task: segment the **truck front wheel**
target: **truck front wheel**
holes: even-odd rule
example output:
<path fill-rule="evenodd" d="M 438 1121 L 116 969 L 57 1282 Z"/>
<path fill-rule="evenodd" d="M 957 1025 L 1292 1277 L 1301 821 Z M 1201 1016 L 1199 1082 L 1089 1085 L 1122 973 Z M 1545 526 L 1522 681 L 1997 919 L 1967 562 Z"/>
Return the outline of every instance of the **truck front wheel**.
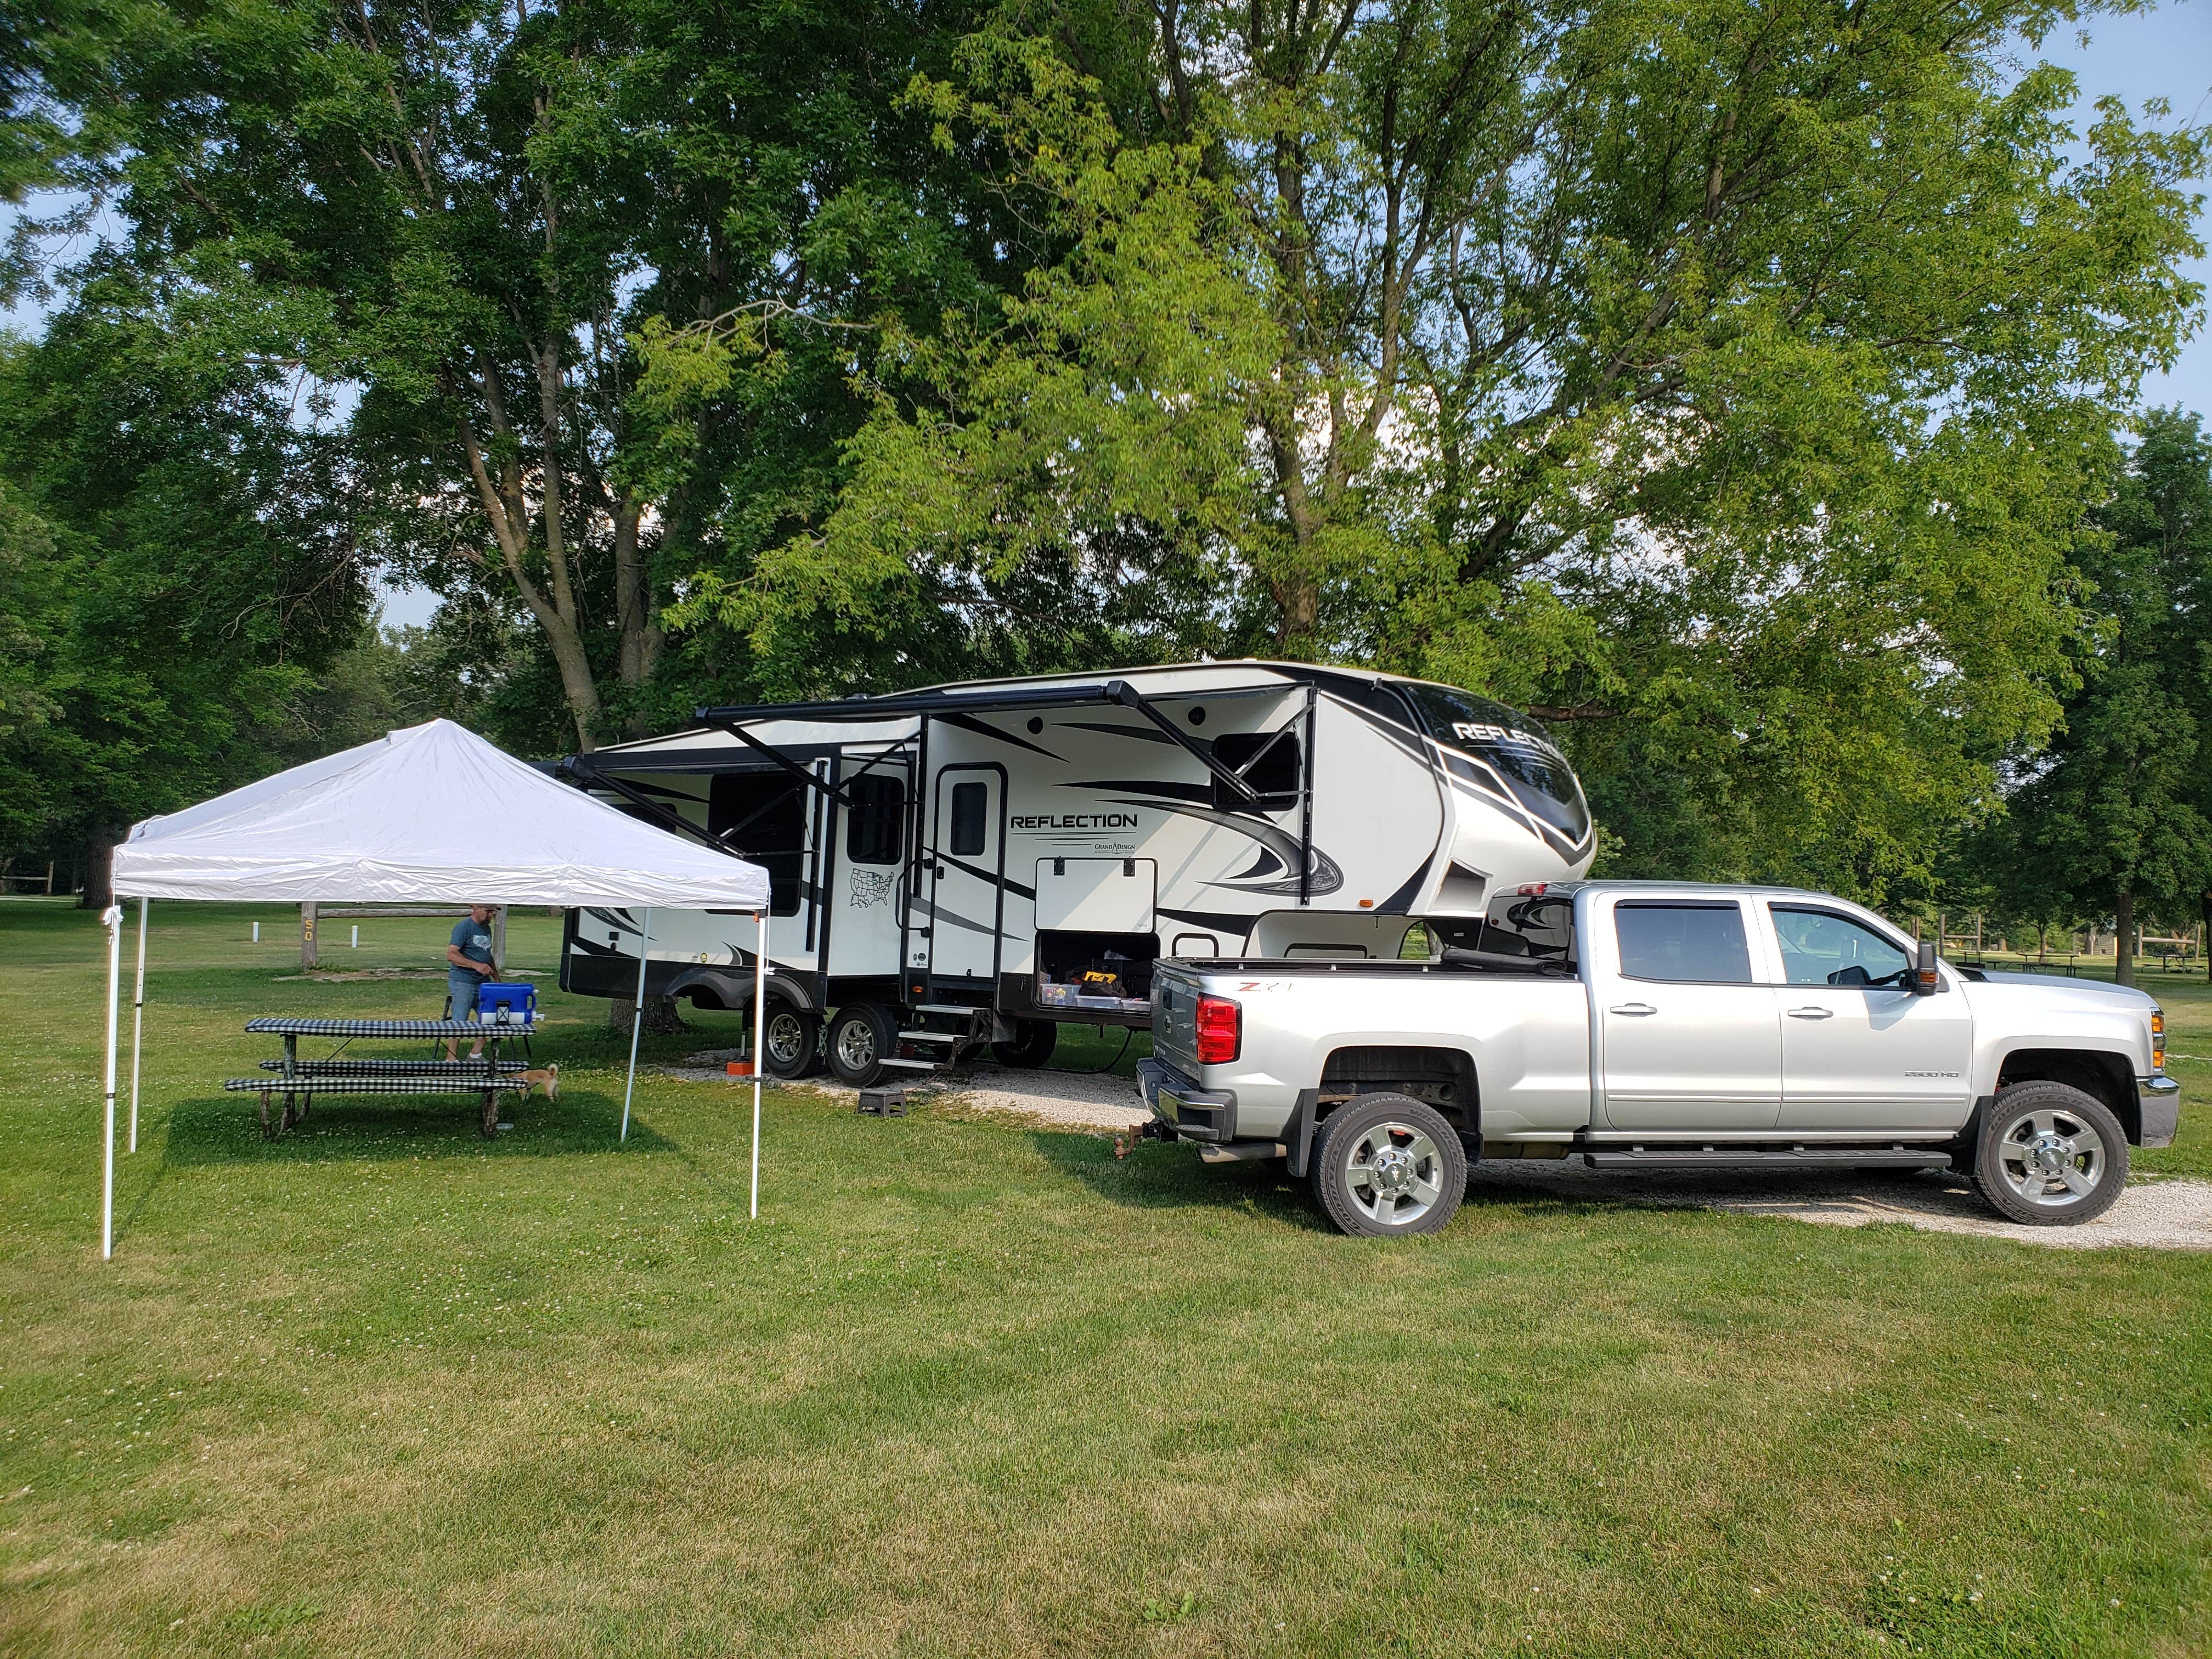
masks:
<path fill-rule="evenodd" d="M 2002 1090 L 1984 1115 L 1972 1169 L 1973 1182 L 1987 1200 L 2009 1219 L 2029 1224 L 2074 1224 L 2094 1219 L 2111 1206 L 2125 1184 L 2130 1159 L 2124 1132 L 2109 1109 L 2087 1093 L 2060 1083 L 2034 1079 Z"/>
<path fill-rule="evenodd" d="M 1375 1094 L 1347 1103 L 1322 1121 L 1313 1154 L 1310 1178 L 1325 1215 L 1341 1231 L 1356 1236 L 1388 1237 L 1432 1232 L 1445 1225 L 1462 1203 L 1467 1176 L 1466 1157 L 1456 1133 L 1434 1108 L 1400 1094 Z"/>

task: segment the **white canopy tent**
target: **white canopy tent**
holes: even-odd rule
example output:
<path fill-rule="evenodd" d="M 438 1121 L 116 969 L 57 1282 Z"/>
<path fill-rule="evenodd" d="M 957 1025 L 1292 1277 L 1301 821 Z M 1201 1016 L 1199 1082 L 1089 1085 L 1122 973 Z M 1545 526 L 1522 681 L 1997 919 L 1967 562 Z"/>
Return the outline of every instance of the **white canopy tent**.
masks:
<path fill-rule="evenodd" d="M 147 902 L 154 898 L 305 902 L 599 905 L 643 908 L 647 939 L 654 907 L 750 911 L 757 925 L 751 1209 L 757 1213 L 761 1045 L 769 881 L 762 867 L 641 822 L 526 764 L 459 725 L 439 719 L 274 775 L 181 811 L 139 823 L 113 855 L 113 892 L 139 900 L 137 1005 L 143 1012 Z M 102 1255 L 111 1255 L 121 916 L 119 903 L 103 917 L 110 932 Z M 644 1000 L 646 955 L 642 950 L 622 1129 L 626 1139 Z M 136 1150 L 140 1040 L 134 1030 L 130 1146 Z"/>

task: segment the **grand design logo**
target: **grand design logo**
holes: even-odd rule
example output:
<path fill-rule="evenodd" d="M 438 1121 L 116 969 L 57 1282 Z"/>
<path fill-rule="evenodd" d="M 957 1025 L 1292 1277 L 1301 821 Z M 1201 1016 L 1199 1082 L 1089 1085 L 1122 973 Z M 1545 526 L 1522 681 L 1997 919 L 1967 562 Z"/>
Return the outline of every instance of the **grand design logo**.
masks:
<path fill-rule="evenodd" d="M 1139 816 L 1133 812 L 1095 812 L 1090 813 L 1022 815 L 1013 816 L 1010 821 L 1012 828 L 1018 830 L 1134 830 L 1139 827 Z"/>

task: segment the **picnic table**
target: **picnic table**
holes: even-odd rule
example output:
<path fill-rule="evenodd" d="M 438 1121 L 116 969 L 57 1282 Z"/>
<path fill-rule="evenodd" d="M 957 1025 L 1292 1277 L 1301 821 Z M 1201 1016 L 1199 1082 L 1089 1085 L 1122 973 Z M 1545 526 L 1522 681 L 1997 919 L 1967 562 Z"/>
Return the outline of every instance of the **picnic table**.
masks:
<path fill-rule="evenodd" d="M 258 1093 L 263 1136 L 274 1139 L 307 1115 L 315 1094 L 479 1095 L 482 1133 L 489 1138 L 497 1133 L 500 1094 L 529 1090 L 526 1061 L 501 1059 L 499 1044 L 530 1036 L 528 1024 L 485 1024 L 447 1019 L 368 1019 L 276 1016 L 257 1018 L 246 1024 L 247 1033 L 282 1036 L 283 1058 L 258 1062 L 264 1077 L 224 1079 L 225 1091 Z M 343 1050 L 356 1039 L 439 1041 L 453 1037 L 484 1042 L 486 1052 L 477 1058 L 452 1059 L 349 1057 Z M 297 1049 L 301 1037 L 340 1038 L 339 1048 L 326 1057 L 301 1060 Z M 272 1099 L 281 1095 L 284 1103 L 272 1122 Z"/>

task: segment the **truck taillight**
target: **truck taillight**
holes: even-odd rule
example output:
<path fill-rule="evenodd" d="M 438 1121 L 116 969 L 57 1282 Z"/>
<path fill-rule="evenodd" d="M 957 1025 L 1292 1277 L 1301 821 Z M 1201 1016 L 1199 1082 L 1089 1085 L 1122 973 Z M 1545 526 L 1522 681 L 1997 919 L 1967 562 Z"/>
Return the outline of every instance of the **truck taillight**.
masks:
<path fill-rule="evenodd" d="M 2166 1060 L 2166 1027 L 2162 1010 L 2154 1010 L 2151 1018 L 2151 1025 L 2154 1071 L 2163 1071 Z"/>
<path fill-rule="evenodd" d="M 1201 996 L 1196 1003 L 1194 1054 L 1200 1065 L 1224 1064 L 1237 1060 L 1241 1047 L 1241 1008 L 1232 1001 L 1211 996 Z"/>

